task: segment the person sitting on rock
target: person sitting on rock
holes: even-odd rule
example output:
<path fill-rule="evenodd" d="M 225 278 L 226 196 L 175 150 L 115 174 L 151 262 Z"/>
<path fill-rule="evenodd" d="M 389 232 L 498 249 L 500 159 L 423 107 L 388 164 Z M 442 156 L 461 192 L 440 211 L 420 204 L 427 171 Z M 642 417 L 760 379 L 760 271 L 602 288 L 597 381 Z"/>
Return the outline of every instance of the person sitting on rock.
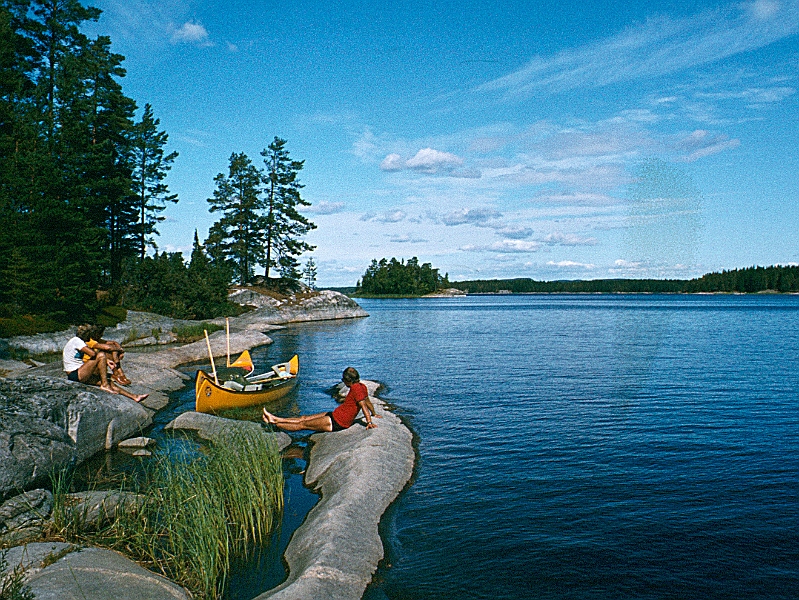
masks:
<path fill-rule="evenodd" d="M 358 413 L 362 410 L 367 423 L 366 428 L 371 429 L 378 427 L 371 418 L 381 416 L 375 414 L 373 405 L 369 399 L 367 387 L 360 381 L 358 372 L 354 367 L 349 367 L 343 371 L 342 381 L 350 389 L 344 401 L 334 411 L 290 418 L 280 418 L 263 409 L 263 421 L 286 431 L 310 430 L 320 432 L 333 432 L 345 430 L 353 424 Z"/>
<path fill-rule="evenodd" d="M 137 402 L 144 400 L 149 394 L 135 395 L 109 381 L 108 368 L 112 370 L 117 366 L 104 351 L 96 351 L 87 346 L 93 327 L 89 325 L 80 325 L 77 330 L 77 335 L 69 340 L 63 349 L 63 366 L 69 380 L 82 383 L 99 385 L 101 390 L 114 394 L 120 394 Z M 85 354 L 90 358 L 86 361 L 82 360 Z"/>
<path fill-rule="evenodd" d="M 122 370 L 121 361 L 124 355 L 124 351 L 121 345 L 117 342 L 102 339 L 105 327 L 101 325 L 92 325 L 88 334 L 90 339 L 86 342 L 86 346 L 95 351 L 103 351 L 106 355 L 116 365 L 112 369 L 110 377 L 113 382 L 119 385 L 125 386 L 131 384 L 131 382 Z M 88 361 L 91 357 L 84 353 L 83 360 Z"/>

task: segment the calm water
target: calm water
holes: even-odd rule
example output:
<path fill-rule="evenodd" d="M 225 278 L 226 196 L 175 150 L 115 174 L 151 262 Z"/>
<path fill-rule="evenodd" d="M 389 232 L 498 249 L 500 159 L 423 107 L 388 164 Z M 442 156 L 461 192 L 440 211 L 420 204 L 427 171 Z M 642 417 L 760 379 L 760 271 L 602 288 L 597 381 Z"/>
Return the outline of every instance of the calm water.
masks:
<path fill-rule="evenodd" d="M 275 344 L 255 354 L 258 364 L 277 362 L 297 351 L 303 363 L 298 392 L 280 409 L 281 414 L 329 410 L 334 404 L 325 392 L 351 363 L 367 378 L 387 383 L 385 394 L 418 436 L 418 462 L 414 481 L 387 513 L 380 527 L 389 553 L 366 594 L 367 599 L 502 598 L 799 598 L 799 373 L 799 296 L 492 296 L 449 299 L 360 301 L 371 317 L 354 321 L 301 325 L 274 334 Z"/>

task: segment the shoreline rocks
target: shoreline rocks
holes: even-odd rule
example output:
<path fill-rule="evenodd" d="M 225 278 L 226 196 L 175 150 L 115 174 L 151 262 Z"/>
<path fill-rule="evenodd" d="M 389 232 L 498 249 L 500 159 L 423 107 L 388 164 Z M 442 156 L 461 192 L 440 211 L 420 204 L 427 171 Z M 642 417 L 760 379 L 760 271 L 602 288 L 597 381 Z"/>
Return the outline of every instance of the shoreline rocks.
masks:
<path fill-rule="evenodd" d="M 321 499 L 291 541 L 285 555 L 291 571 L 287 582 L 257 598 L 294 598 L 301 597 L 360 598 L 384 553 L 377 526 L 383 513 L 409 481 L 415 460 L 410 432 L 379 398 L 372 399 L 380 418 L 377 429 L 369 430 L 358 424 L 343 432 L 314 435 L 305 482 L 321 493 Z M 59 362 L 22 371 L 17 364 L 12 379 L 0 379 L 0 499 L 34 484 L 52 468 L 59 468 L 111 447 L 148 427 L 153 413 L 166 405 L 169 392 L 183 387 L 186 376 L 174 368 L 207 357 L 206 340 L 147 353 L 128 352 L 124 368 L 134 383 L 130 390 L 151 395 L 141 404 L 66 380 Z M 183 589 L 110 550 L 44 543 L 13 547 L 8 553 L 6 574 L 21 564 L 26 570 L 27 582 L 38 598 L 68 598 L 89 588 L 91 598 L 189 598 Z M 267 300 L 252 311 L 231 320 L 230 346 L 233 353 L 272 342 L 264 332 L 289 323 L 369 316 L 353 300 L 335 292 L 298 295 L 295 301 L 276 306 Z M 43 347 L 59 353 L 72 331 L 8 340 L 13 347 L 24 348 L 35 354 Z M 188 414 L 182 419 L 200 435 L 212 436 L 218 422 Z M 224 356 L 227 348 L 223 330 L 210 335 L 214 357 Z M 104 517 L 111 499 L 86 498 L 94 516 Z M 129 311 L 138 327 L 153 322 L 147 314 Z M 8 513 L 21 522 L 28 518 L 13 502 Z M 116 339 L 125 326 L 105 331 L 107 339 Z M 47 504 L 47 495 L 38 490 L 30 500 Z M 258 301 L 255 297 L 240 295 L 242 304 Z M 283 433 L 278 444 L 285 446 L 291 440 Z M 80 574 L 81 589 L 75 589 L 75 572 Z M 370 396 L 378 386 L 369 382 Z M 332 532 L 319 537 L 319 530 Z M 167 339 L 163 328 L 158 336 Z M 6 465 L 17 465 L 8 472 Z"/>
<path fill-rule="evenodd" d="M 365 381 L 376 411 L 378 428 L 369 430 L 358 422 L 343 432 L 312 434 L 312 447 L 305 477 L 305 484 L 321 495 L 320 499 L 294 534 L 283 556 L 289 567 L 289 576 L 283 584 L 258 596 L 254 600 L 292 600 L 298 598 L 332 598 L 343 600 L 361 598 L 384 554 L 378 528 L 381 517 L 411 478 L 415 459 L 411 433 L 398 417 L 388 410 L 385 403 L 374 395 L 379 386 L 374 382 Z"/>

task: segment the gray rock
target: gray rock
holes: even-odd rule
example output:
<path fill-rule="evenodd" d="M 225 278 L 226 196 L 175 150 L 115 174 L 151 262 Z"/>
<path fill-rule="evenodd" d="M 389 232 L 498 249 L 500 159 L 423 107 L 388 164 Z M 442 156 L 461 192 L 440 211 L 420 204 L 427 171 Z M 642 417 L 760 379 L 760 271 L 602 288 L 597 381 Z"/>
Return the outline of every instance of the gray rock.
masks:
<path fill-rule="evenodd" d="M 267 307 L 276 309 L 281 305 L 281 301 L 267 295 L 259 293 L 249 288 L 234 288 L 228 295 L 228 299 L 232 302 L 245 306 L 251 306 L 257 308 Z"/>
<path fill-rule="evenodd" d="M 119 448 L 145 448 L 154 444 L 155 440 L 151 438 L 143 436 L 140 436 L 120 441 L 118 445 Z"/>
<path fill-rule="evenodd" d="M 235 318 L 235 327 L 245 328 L 255 328 L 265 324 L 274 324 L 278 325 L 290 323 L 367 317 L 368 315 L 355 301 L 340 293 L 328 290 L 325 290 L 311 294 L 302 294 L 292 297 L 276 306 L 267 305 Z M 234 327 L 234 320 L 231 320 L 231 327 Z"/>
<path fill-rule="evenodd" d="M 194 412 L 184 412 L 164 427 L 165 430 L 174 430 L 191 431 L 197 434 L 200 438 L 214 442 L 226 433 L 234 429 L 256 432 L 260 434 L 274 438 L 280 450 L 282 450 L 291 444 L 291 438 L 284 432 L 269 433 L 258 423 L 228 419 L 209 414 Z"/>
<path fill-rule="evenodd" d="M 137 494 L 115 490 L 105 491 L 95 490 L 68 494 L 65 503 L 65 508 L 69 513 L 69 518 L 74 522 L 79 523 L 81 529 L 95 529 L 106 523 L 115 519 L 118 511 L 129 511 L 134 509 L 143 501 L 143 496 Z"/>
<path fill-rule="evenodd" d="M 71 463 L 80 463 L 106 447 L 139 432 L 151 423 L 150 413 L 138 404 L 120 395 L 108 394 L 95 387 L 46 376 L 27 375 L 13 379 L 0 379 L 0 497 L 5 497 L 11 492 L 46 482 L 51 473 L 62 469 Z"/>
<path fill-rule="evenodd" d="M 187 600 L 191 597 L 184 589 L 162 577 L 143 568 L 132 561 L 110 550 L 95 548 L 88 548 L 68 553 L 53 563 L 30 575 L 26 582 L 37 600 L 141 600 Z"/>
<path fill-rule="evenodd" d="M 53 505 L 53 496 L 48 490 L 37 489 L 12 497 L 0 505 L 0 545 L 11 546 L 22 543 L 28 540 L 37 539 L 42 536 L 46 523 L 51 514 Z"/>
<path fill-rule="evenodd" d="M 0 376 L 6 377 L 20 374 L 32 368 L 31 365 L 21 361 L 0 359 Z"/>
<path fill-rule="evenodd" d="M 300 598 L 329 599 L 360 599 L 384 553 L 378 530 L 379 520 L 388 506 L 397 496 L 411 477 L 414 460 L 411 433 L 394 414 L 386 410 L 384 403 L 377 398 L 371 398 L 379 417 L 377 429 L 368 430 L 357 424 L 343 432 L 316 434 L 312 436 L 313 445 L 306 473 L 306 484 L 320 493 L 321 498 L 294 534 L 284 556 L 290 571 L 287 582 L 259 596 L 256 600 L 276 599 L 289 600 Z M 378 387 L 374 383 L 364 382 L 370 390 Z"/>
<path fill-rule="evenodd" d="M 0 579 L 18 568 L 24 569 L 29 577 L 43 568 L 69 553 L 79 549 L 73 544 L 58 542 L 38 542 L 8 549 L 6 556 L 7 565 L 5 570 L 0 573 Z"/>

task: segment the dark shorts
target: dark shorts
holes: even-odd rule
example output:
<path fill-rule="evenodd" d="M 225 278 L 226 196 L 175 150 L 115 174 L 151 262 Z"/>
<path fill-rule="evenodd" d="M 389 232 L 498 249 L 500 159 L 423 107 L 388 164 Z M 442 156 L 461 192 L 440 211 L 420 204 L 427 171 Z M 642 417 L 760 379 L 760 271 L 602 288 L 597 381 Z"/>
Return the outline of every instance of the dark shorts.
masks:
<path fill-rule="evenodd" d="M 333 413 L 331 412 L 327 412 L 329 413 L 326 413 L 330 418 L 332 426 L 332 431 L 335 432 L 342 431 L 348 428 L 342 427 L 333 417 Z"/>
<path fill-rule="evenodd" d="M 68 373 L 68 378 L 70 381 L 79 382 L 80 380 L 79 381 L 78 369 Z"/>

